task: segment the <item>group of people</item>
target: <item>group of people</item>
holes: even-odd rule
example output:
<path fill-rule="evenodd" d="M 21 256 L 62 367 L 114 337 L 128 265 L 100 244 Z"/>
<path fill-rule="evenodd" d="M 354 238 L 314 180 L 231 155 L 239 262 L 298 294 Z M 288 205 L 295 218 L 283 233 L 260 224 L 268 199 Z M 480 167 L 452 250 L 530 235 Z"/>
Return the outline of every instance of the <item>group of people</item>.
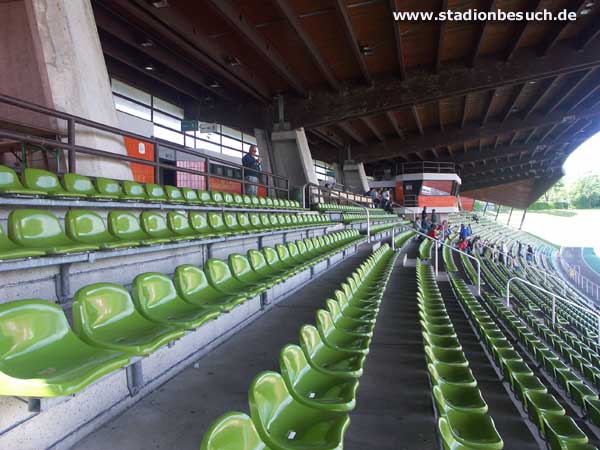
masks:
<path fill-rule="evenodd" d="M 424 207 L 421 213 L 421 216 L 416 218 L 414 225 L 415 230 L 425 234 L 429 237 L 443 241 L 447 239 L 452 233 L 450 224 L 445 220 L 441 223 L 439 223 L 439 217 L 435 209 L 432 209 L 431 215 L 427 213 L 427 207 Z"/>
<path fill-rule="evenodd" d="M 371 198 L 376 207 L 381 208 L 385 210 L 392 210 L 392 202 L 391 189 L 380 189 L 372 188 L 365 194 Z"/>

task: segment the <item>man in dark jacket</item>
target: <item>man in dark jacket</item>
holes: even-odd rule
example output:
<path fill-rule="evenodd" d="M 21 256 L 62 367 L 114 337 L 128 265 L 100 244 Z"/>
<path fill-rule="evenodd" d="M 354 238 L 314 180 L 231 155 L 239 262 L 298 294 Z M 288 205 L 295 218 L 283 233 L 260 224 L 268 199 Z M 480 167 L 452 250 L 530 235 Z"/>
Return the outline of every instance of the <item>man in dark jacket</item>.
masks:
<path fill-rule="evenodd" d="M 257 147 L 253 145 L 249 148 L 249 152 L 242 158 L 242 165 L 244 166 L 245 170 L 244 169 L 245 180 L 251 183 L 259 183 L 259 173 L 257 172 L 261 170 L 261 165 L 260 160 L 257 155 Z M 255 184 L 246 184 L 244 192 L 250 195 L 257 195 L 258 190 L 258 186 Z"/>

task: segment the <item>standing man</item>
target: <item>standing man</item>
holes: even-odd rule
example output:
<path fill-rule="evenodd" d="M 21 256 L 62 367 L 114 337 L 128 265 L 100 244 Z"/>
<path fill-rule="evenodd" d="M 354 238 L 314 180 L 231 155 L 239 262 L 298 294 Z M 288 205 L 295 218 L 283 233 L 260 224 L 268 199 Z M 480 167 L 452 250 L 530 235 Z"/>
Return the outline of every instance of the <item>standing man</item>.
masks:
<path fill-rule="evenodd" d="M 427 216 L 427 208 L 428 207 L 424 206 L 422 211 L 421 214 L 421 220 L 422 222 L 426 220 Z"/>
<path fill-rule="evenodd" d="M 257 172 L 261 170 L 261 164 L 260 159 L 257 155 L 257 148 L 254 144 L 249 148 L 249 152 L 242 158 L 242 164 L 244 167 L 245 180 L 251 183 L 259 183 L 259 173 Z M 255 184 L 246 184 L 244 192 L 249 195 L 257 195 L 258 190 L 258 186 Z"/>
<path fill-rule="evenodd" d="M 431 215 L 431 222 L 434 226 L 438 225 L 438 214 L 437 214 L 435 209 L 433 209 Z"/>

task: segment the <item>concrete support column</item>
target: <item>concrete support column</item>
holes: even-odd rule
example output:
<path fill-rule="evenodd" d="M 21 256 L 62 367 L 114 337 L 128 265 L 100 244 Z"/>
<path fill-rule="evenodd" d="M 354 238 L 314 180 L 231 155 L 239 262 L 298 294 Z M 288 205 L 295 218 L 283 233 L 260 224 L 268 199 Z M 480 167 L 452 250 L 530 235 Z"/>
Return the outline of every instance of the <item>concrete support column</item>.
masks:
<path fill-rule="evenodd" d="M 288 178 L 290 184 L 290 188 L 302 188 L 305 184 L 310 183 L 318 184 L 314 167 L 312 157 L 304 129 L 300 128 L 295 130 L 285 131 L 274 131 L 271 136 L 272 154 L 272 169 L 276 174 Z"/>
<path fill-rule="evenodd" d="M 343 165 L 344 177 L 346 186 L 346 190 L 359 194 L 363 194 L 369 190 L 369 186 L 363 164 L 362 162 L 358 163 L 352 160 L 346 160 Z"/>
<path fill-rule="evenodd" d="M 112 95 L 110 83 L 100 43 L 90 0 L 17 0 L 7 3 L 0 3 L 0 16 L 4 25 L 0 29 L 0 65 L 11 68 L 0 72 L 0 83 L 5 93 L 52 108 L 115 127 L 119 125 Z M 76 165 L 78 173 L 122 179 L 131 179 L 130 164 L 81 155 L 77 155 Z M 127 154 L 122 137 L 77 126 L 75 137 L 76 144 L 120 154 Z M 47 121 L 34 114 L 22 110 L 17 117 L 19 122 L 38 127 L 57 128 L 66 135 L 68 126 L 62 121 Z M 0 108 L 0 118 L 7 117 L 7 108 Z"/>

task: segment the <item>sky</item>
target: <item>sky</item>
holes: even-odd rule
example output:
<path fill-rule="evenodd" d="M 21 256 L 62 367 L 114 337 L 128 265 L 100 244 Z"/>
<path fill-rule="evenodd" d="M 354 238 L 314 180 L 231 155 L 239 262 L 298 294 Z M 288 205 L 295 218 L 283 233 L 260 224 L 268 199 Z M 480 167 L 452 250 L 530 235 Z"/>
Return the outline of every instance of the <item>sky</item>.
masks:
<path fill-rule="evenodd" d="M 598 133 L 585 142 L 570 155 L 563 166 L 565 173 L 564 182 L 569 184 L 577 179 L 589 174 L 600 174 L 600 133 Z"/>

